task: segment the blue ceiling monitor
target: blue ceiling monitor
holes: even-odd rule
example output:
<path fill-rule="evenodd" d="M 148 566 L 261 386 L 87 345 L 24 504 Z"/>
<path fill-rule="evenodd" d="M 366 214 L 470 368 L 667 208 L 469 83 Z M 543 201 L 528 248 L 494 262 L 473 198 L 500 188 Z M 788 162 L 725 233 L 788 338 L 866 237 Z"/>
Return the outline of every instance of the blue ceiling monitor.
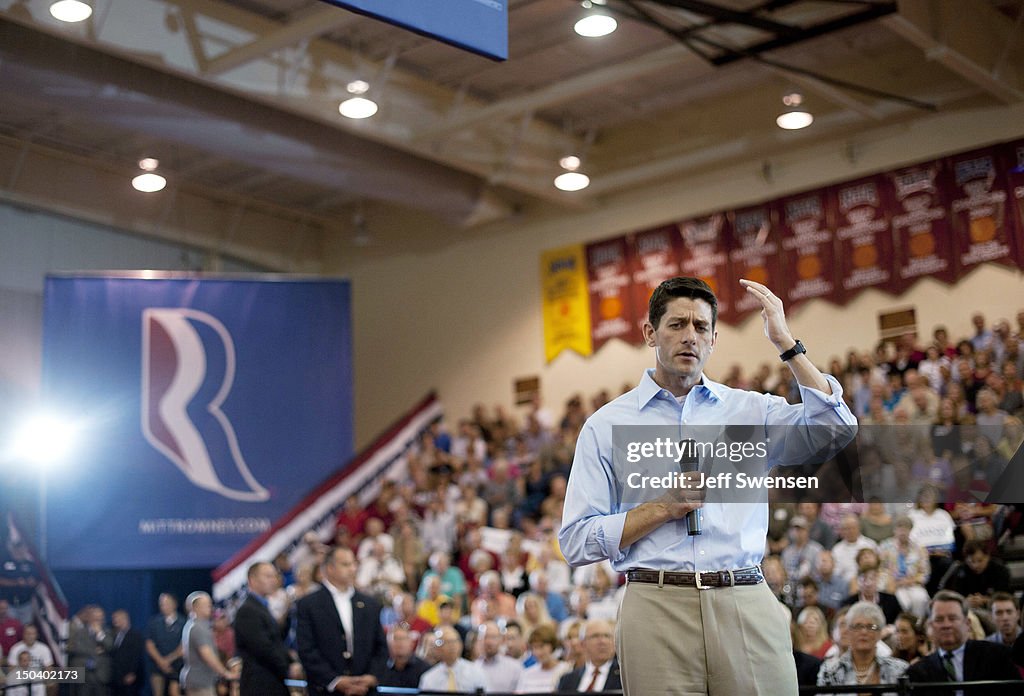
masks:
<path fill-rule="evenodd" d="M 508 59 L 508 0 L 322 0 L 332 4 L 365 14 L 495 59 L 504 60 Z"/>

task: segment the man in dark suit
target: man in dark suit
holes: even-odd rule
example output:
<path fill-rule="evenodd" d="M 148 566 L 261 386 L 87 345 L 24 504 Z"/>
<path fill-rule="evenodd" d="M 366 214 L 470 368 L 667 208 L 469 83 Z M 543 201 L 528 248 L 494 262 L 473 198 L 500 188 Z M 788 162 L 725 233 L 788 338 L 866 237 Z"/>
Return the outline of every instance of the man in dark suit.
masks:
<path fill-rule="evenodd" d="M 614 631 L 612 623 L 603 619 L 591 619 L 584 624 L 579 636 L 586 661 L 584 666 L 562 676 L 559 681 L 557 691 L 562 692 L 588 692 L 622 690 L 621 679 L 618 662 L 615 656 Z"/>
<path fill-rule="evenodd" d="M 931 603 L 929 622 L 937 649 L 934 653 L 920 660 L 908 669 L 907 674 L 911 682 L 921 682 L 993 680 L 1020 680 L 1020 674 L 1012 662 L 1010 650 L 1004 646 L 987 641 L 967 640 L 969 634 L 966 601 L 961 594 L 944 590 L 937 593 Z M 983 693 L 1019 694 L 1022 688 L 1018 685 L 999 690 L 987 690 Z M 963 689 L 965 695 L 972 694 L 972 689 Z M 928 690 L 919 690 L 923 694 L 928 694 Z"/>
<path fill-rule="evenodd" d="M 111 692 L 113 696 L 140 696 L 145 673 L 144 660 L 145 642 L 142 633 L 132 628 L 128 612 L 122 608 L 112 613 L 112 624 L 114 631 L 114 640 L 111 652 L 112 671 L 111 682 Z"/>
<path fill-rule="evenodd" d="M 69 636 L 67 644 L 68 668 L 83 675 L 83 683 L 72 685 L 70 693 L 76 696 L 102 696 L 108 693 L 111 674 L 110 651 L 113 645 L 113 639 L 109 627 L 105 627 L 105 613 L 100 606 L 91 605 L 82 609 L 69 627 Z"/>
<path fill-rule="evenodd" d="M 288 696 L 289 692 L 283 681 L 290 676 L 297 676 L 291 666 L 291 659 L 284 641 L 281 627 L 268 608 L 266 597 L 277 588 L 278 578 L 277 572 L 273 565 L 267 562 L 258 562 L 249 567 L 248 574 L 248 595 L 236 612 L 234 624 L 236 643 L 236 652 L 243 662 L 240 680 L 240 696 Z"/>
<path fill-rule="evenodd" d="M 301 599 L 297 605 L 297 647 L 312 693 L 342 693 L 348 696 L 373 692 L 388 660 L 388 650 L 380 619 L 381 606 L 377 600 L 355 590 L 353 584 L 357 567 L 354 555 L 349 548 L 336 547 L 329 552 L 322 565 L 322 587 Z"/>

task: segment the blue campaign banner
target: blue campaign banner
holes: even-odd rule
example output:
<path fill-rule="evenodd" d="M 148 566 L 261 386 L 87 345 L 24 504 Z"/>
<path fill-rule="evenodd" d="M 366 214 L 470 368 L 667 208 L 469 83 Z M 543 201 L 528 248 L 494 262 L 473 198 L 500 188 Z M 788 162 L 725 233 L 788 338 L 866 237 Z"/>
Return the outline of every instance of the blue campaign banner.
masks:
<path fill-rule="evenodd" d="M 323 0 L 323 1 L 362 13 L 439 39 L 446 42 L 495 59 L 504 60 L 508 59 L 508 0 Z"/>
<path fill-rule="evenodd" d="M 78 421 L 80 434 L 70 459 L 46 477 L 46 553 L 51 567 L 63 569 L 217 567 L 261 533 L 353 455 L 350 287 L 348 281 L 265 277 L 250 279 L 196 277 L 48 276 L 44 294 L 43 390 L 47 406 Z"/>

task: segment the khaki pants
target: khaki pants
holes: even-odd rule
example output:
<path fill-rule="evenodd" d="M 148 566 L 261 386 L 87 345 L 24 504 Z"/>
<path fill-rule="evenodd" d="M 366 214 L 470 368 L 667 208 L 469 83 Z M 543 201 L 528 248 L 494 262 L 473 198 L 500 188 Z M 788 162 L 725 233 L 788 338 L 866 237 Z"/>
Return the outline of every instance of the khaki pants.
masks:
<path fill-rule="evenodd" d="M 785 611 L 766 584 L 699 590 L 695 588 L 629 582 L 620 605 L 616 631 L 616 643 L 624 692 L 628 696 L 748 696 L 797 696 L 798 685 L 789 627 Z"/>

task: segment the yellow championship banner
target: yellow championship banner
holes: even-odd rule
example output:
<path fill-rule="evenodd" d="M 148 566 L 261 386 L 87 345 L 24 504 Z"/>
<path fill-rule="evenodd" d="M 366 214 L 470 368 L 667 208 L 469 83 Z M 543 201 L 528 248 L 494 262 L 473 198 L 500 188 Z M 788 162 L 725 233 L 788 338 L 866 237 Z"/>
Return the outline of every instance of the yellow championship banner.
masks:
<path fill-rule="evenodd" d="M 582 244 L 543 252 L 541 256 L 541 271 L 545 350 L 546 361 L 550 362 L 565 349 L 571 349 L 585 357 L 592 353 L 590 311 L 584 250 Z"/>

